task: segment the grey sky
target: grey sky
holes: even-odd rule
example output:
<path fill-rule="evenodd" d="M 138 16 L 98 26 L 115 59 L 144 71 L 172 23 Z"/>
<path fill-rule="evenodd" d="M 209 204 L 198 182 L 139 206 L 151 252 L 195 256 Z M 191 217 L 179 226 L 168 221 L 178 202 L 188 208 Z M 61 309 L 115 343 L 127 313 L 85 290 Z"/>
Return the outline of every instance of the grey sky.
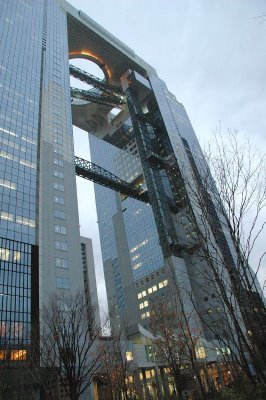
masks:
<path fill-rule="evenodd" d="M 70 3 L 87 14 L 134 50 L 139 56 L 156 68 L 158 74 L 167 84 L 168 88 L 185 106 L 195 131 L 202 144 L 221 122 L 223 128 L 235 128 L 252 140 L 262 151 L 266 151 L 266 123 L 265 119 L 266 107 L 266 40 L 266 20 L 260 17 L 266 10 L 265 0 L 138 0 L 132 1 L 123 0 L 103 1 L 70 0 Z M 101 263 L 97 234 L 96 214 L 91 203 L 93 194 L 87 182 L 78 182 L 79 192 L 83 192 L 83 198 L 80 202 L 80 217 L 82 233 L 94 238 L 95 252 L 95 262 L 99 272 Z M 75 138 L 76 154 L 85 157 L 88 151 L 86 135 L 81 133 Z M 98 272 L 100 298 L 103 286 L 101 274 Z M 265 272 L 261 271 L 261 281 L 266 279 Z M 265 239 L 261 246 L 265 247 Z"/>

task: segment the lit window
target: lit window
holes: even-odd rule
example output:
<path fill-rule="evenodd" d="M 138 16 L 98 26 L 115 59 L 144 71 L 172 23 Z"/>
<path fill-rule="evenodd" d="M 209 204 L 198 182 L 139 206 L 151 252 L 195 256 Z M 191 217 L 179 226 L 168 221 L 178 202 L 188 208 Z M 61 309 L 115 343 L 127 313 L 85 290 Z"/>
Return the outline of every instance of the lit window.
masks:
<path fill-rule="evenodd" d="M 152 292 L 152 288 L 148 288 L 148 294 L 151 294 Z"/>
<path fill-rule="evenodd" d="M 147 311 L 146 313 L 146 317 L 149 318 L 150 316 L 150 311 Z"/>
<path fill-rule="evenodd" d="M 32 168 L 36 169 L 36 163 L 31 162 L 27 160 L 19 159 L 18 156 L 12 154 L 4 151 L 0 150 L 0 157 L 6 158 L 6 159 L 14 161 L 26 166 Z"/>
<path fill-rule="evenodd" d="M 128 351 L 127 353 L 126 351 L 126 360 L 129 361 L 133 361 L 133 353 Z"/>
<path fill-rule="evenodd" d="M 196 349 L 196 357 L 201 359 L 206 358 L 206 352 L 204 347 L 202 346 L 198 346 Z"/>
<path fill-rule="evenodd" d="M 10 251 L 8 249 L 0 248 L 0 260 L 4 261 L 8 261 L 9 259 Z"/>
<path fill-rule="evenodd" d="M 161 282 L 158 284 L 159 288 L 160 289 L 164 287 L 163 282 Z"/>
<path fill-rule="evenodd" d="M 27 351 L 25 350 L 12 350 L 11 352 L 10 359 L 14 361 L 21 360 L 26 360 L 27 356 Z"/>
<path fill-rule="evenodd" d="M 142 293 L 138 293 L 138 299 L 141 299 L 142 297 Z"/>
<path fill-rule="evenodd" d="M 18 262 L 20 262 L 21 258 L 21 253 L 18 251 L 14 251 L 13 260 L 13 261 Z"/>
<path fill-rule="evenodd" d="M 157 285 L 155 285 L 152 287 L 153 291 L 153 292 L 157 291 Z"/>
<path fill-rule="evenodd" d="M 148 303 L 147 299 L 146 301 L 144 301 L 143 305 L 144 303 L 144 307 L 147 307 L 149 303 Z"/>
<path fill-rule="evenodd" d="M 163 281 L 163 285 L 166 286 L 168 285 L 168 280 L 167 279 Z"/>
<path fill-rule="evenodd" d="M 139 263 L 138 263 L 132 266 L 132 269 L 135 270 L 139 268 L 142 264 L 141 262 Z"/>
<path fill-rule="evenodd" d="M 12 136 L 18 137 L 17 136 L 17 134 L 16 133 L 9 130 L 5 129 L 1 127 L 0 130 L 0 131 L 10 134 Z"/>
<path fill-rule="evenodd" d="M 144 298 L 147 294 L 145 290 L 143 292 L 142 290 L 142 295 Z"/>
<path fill-rule="evenodd" d="M 1 178 L 0 179 L 0 186 L 1 186 L 5 187 L 9 189 L 14 189 L 12 190 L 16 189 L 16 184 L 7 180 L 5 180 Z"/>
<path fill-rule="evenodd" d="M 0 218 L 7 221 L 13 221 L 13 214 L 2 211 L 0 215 Z"/>
<path fill-rule="evenodd" d="M 35 227 L 35 220 L 31 219 L 21 216 L 16 216 L 16 223 L 17 223 L 33 228 Z"/>

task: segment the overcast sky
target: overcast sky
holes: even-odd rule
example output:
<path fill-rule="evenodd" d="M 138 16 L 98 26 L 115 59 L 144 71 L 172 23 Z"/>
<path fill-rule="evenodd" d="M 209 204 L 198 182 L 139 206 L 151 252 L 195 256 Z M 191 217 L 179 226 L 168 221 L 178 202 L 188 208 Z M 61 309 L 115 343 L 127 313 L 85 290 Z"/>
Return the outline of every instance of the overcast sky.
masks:
<path fill-rule="evenodd" d="M 231 128 L 237 129 L 252 140 L 262 151 L 266 151 L 266 39 L 266 18 L 260 17 L 266 14 L 266 0 L 111 0 L 70 0 L 71 4 L 84 12 L 130 47 L 157 70 L 158 74 L 167 84 L 169 90 L 175 94 L 178 100 L 184 104 L 198 138 L 202 144 L 221 122 L 223 129 Z M 79 203 L 81 230 L 82 234 L 92 237 L 94 245 L 95 259 L 99 288 L 99 297 L 104 298 L 101 260 L 93 194 L 91 184 L 78 178 Z M 87 158 L 89 150 L 85 133 L 75 134 L 75 146 L 77 155 Z M 260 281 L 266 279 L 265 270 L 261 272 Z M 261 247 L 265 247 L 265 235 Z"/>

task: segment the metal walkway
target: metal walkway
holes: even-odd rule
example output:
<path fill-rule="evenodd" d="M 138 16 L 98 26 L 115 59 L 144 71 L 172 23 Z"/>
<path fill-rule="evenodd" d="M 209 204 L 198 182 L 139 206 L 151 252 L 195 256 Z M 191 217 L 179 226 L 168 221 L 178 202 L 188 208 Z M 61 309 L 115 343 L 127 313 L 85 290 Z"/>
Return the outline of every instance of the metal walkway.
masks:
<path fill-rule="evenodd" d="M 98 78 L 93 75 L 78 68 L 70 64 L 69 68 L 70 74 L 71 75 L 76 78 L 92 86 L 101 90 L 102 91 L 107 92 L 111 94 L 115 94 L 121 96 L 119 97 L 123 97 L 123 94 L 119 87 L 118 87 Z"/>
<path fill-rule="evenodd" d="M 76 175 L 99 184 L 106 187 L 116 191 L 126 196 L 131 197 L 143 202 L 150 204 L 149 196 L 147 191 L 139 190 L 133 183 L 129 183 L 121 179 L 107 170 L 91 162 L 78 157 L 74 157 Z M 171 212 L 176 213 L 179 211 L 174 203 L 168 196 L 164 196 Z"/>
<path fill-rule="evenodd" d="M 114 107 L 120 106 L 120 105 L 124 104 L 124 100 L 119 97 L 106 93 L 100 92 L 99 90 L 95 89 L 87 90 L 79 89 L 71 87 L 71 97 L 100 104 L 109 106 Z"/>
<path fill-rule="evenodd" d="M 92 86 L 94 88 L 87 90 L 79 89 L 71 87 L 71 97 L 75 98 L 96 103 L 110 106 L 115 107 L 119 106 L 125 103 L 125 99 L 121 91 L 118 87 L 113 85 L 90 74 L 72 65 L 70 65 L 69 69 L 72 76 Z"/>
<path fill-rule="evenodd" d="M 149 204 L 149 199 L 147 191 L 143 191 L 138 189 L 131 184 L 127 182 L 122 180 L 115 175 L 101 167 L 91 162 L 75 156 L 75 167 L 76 175 L 92 181 L 99 184 L 116 191 L 122 194 L 136 199 Z"/>

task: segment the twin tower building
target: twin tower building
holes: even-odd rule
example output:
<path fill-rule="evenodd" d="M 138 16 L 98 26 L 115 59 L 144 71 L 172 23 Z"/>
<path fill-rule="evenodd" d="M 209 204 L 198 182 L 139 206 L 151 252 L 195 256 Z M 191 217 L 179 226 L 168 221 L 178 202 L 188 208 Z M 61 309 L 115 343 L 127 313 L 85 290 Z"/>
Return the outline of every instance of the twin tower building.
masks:
<path fill-rule="evenodd" d="M 141 342 L 149 333 L 149 323 L 152 313 L 160 302 L 171 305 L 177 297 L 188 315 L 197 303 L 202 317 L 191 321 L 207 343 L 215 339 L 212 333 L 201 321 L 215 316 L 218 302 L 214 289 L 199 275 L 202 269 L 208 278 L 208 268 L 199 256 L 199 245 L 193 240 L 193 228 L 187 217 L 187 210 L 192 207 L 193 185 L 208 169 L 197 139 L 183 105 L 179 103 L 151 66 L 137 56 L 135 52 L 84 14 L 62 0 L 9 0 L 0 3 L 0 264 L 0 335 L 1 345 L 9 343 L 13 360 L 27 356 L 26 344 L 32 327 L 39 323 L 43 307 L 52 294 L 69 295 L 85 289 L 92 302 L 97 302 L 94 267 L 91 258 L 91 242 L 80 237 L 76 184 L 76 175 L 95 181 L 96 202 L 109 309 L 116 326 L 124 326 L 126 337 Z M 88 133 L 91 152 L 91 163 L 74 156 L 73 146 L 73 124 Z M 72 58 L 82 58 L 96 63 L 105 75 L 103 81 L 71 65 Z M 92 86 L 90 90 L 70 88 L 70 74 Z M 232 245 L 225 233 L 221 232 L 220 252 L 230 251 Z M 217 211 L 215 217 L 219 222 L 219 216 Z M 88 197 L 88 211 L 91 201 Z"/>

